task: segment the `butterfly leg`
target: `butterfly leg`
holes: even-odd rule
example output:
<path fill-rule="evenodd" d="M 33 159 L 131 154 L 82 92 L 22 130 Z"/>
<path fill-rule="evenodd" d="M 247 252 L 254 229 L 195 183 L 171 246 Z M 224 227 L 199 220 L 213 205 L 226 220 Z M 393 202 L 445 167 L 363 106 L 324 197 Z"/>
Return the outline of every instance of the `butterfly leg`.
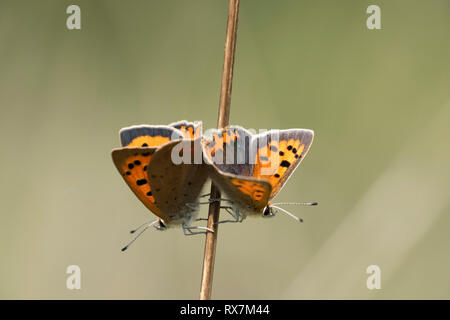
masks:
<path fill-rule="evenodd" d="M 195 232 L 190 229 L 192 228 L 184 228 L 183 226 L 183 232 L 185 236 L 195 235 L 200 234 L 206 234 L 207 232 L 208 231 L 203 231 Z"/>
<path fill-rule="evenodd" d="M 187 227 L 183 225 L 182 227 L 184 235 L 188 236 L 191 235 L 201 234 L 205 234 L 208 232 L 214 232 L 213 230 L 206 227 L 201 227 L 195 226 Z M 207 231 L 192 231 L 192 229 L 196 229 L 205 230 Z"/>
<path fill-rule="evenodd" d="M 187 206 L 192 209 L 197 205 L 212 204 L 210 203 L 222 201 L 227 201 L 233 203 L 233 201 L 228 199 L 220 198 L 216 199 L 209 199 L 209 200 L 204 202 L 190 203 L 186 203 Z"/>
<path fill-rule="evenodd" d="M 204 202 L 188 203 L 184 204 L 191 209 L 194 210 L 198 205 L 211 204 L 213 202 L 223 201 L 227 201 L 233 203 L 233 201 L 229 199 L 221 198 L 217 199 L 207 199 L 209 200 Z"/>
<path fill-rule="evenodd" d="M 214 233 L 215 232 L 211 229 L 206 227 L 194 226 L 190 226 L 191 220 L 192 222 L 193 217 L 190 217 L 182 226 L 183 231 L 185 235 L 205 234 L 209 231 Z M 198 230 L 206 230 L 204 231 L 200 231 L 196 232 L 192 231 L 193 229 Z"/>
<path fill-rule="evenodd" d="M 196 226 L 185 226 L 185 229 L 191 232 L 192 232 L 192 229 L 201 230 L 205 230 L 204 232 L 200 232 L 198 233 L 203 233 L 210 232 L 214 233 L 214 230 L 211 229 L 206 227 Z"/>
<path fill-rule="evenodd" d="M 230 222 L 241 222 L 243 221 L 239 221 L 238 216 L 239 218 L 238 214 L 234 214 L 236 213 L 232 211 L 233 209 L 233 207 L 229 206 L 220 206 L 220 209 L 223 209 L 232 216 L 236 220 L 229 220 L 219 221 L 219 223 Z M 208 218 L 198 218 L 194 221 L 208 221 Z"/>
<path fill-rule="evenodd" d="M 236 222 L 242 223 L 244 219 L 244 216 L 241 216 L 239 212 L 239 209 L 237 208 L 235 208 L 234 214 L 233 216 L 236 220 Z M 239 219 L 240 218 L 242 219 Z"/>
<path fill-rule="evenodd" d="M 233 202 L 233 201 L 229 199 L 221 198 L 216 199 L 210 198 L 209 201 L 209 203 L 219 201 L 224 201 Z M 207 194 L 201 195 L 200 198 L 211 196 L 211 193 L 209 193 Z"/>
<path fill-rule="evenodd" d="M 233 207 L 229 206 L 221 206 L 220 208 L 225 210 L 228 213 L 234 218 L 236 218 L 235 213 L 233 210 Z"/>
<path fill-rule="evenodd" d="M 217 222 L 220 223 L 234 223 L 241 222 L 244 220 L 239 220 L 239 209 L 237 208 L 233 209 L 235 210 L 233 211 L 232 212 L 233 208 L 229 206 L 227 206 L 220 207 L 228 212 L 234 219 L 235 220 L 224 220 Z"/>
<path fill-rule="evenodd" d="M 227 201 L 232 202 L 232 200 L 226 199 L 209 199 L 209 201 L 207 202 L 201 202 L 197 203 L 198 205 L 207 204 L 211 204 L 212 202 L 223 201 Z M 230 206 L 222 206 L 219 208 L 224 209 L 234 217 L 236 216 L 228 210 L 233 208 Z M 207 218 L 198 218 L 194 221 L 206 221 L 209 219 Z M 190 208 L 194 208 L 194 204 L 190 203 L 185 204 Z M 210 194 L 207 194 L 203 196 L 207 196 Z"/>
<path fill-rule="evenodd" d="M 206 194 L 202 195 L 201 194 L 200 198 L 207 197 L 211 195 L 211 193 Z"/>

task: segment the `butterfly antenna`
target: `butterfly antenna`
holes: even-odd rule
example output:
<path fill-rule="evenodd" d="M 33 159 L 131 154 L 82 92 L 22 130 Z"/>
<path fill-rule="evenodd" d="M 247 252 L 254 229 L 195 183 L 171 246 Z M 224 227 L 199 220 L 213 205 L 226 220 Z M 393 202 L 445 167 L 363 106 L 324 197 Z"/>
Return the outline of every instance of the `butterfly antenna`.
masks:
<path fill-rule="evenodd" d="M 144 226 L 150 223 L 150 221 L 148 221 L 142 224 L 136 228 L 130 231 L 131 234 L 135 233 L 137 231 Z M 152 224 L 158 221 L 158 220 L 154 221 L 153 220 Z"/>
<path fill-rule="evenodd" d="M 273 205 L 295 205 L 312 206 L 317 206 L 318 204 L 318 202 L 282 202 L 278 203 L 274 203 Z"/>
<path fill-rule="evenodd" d="M 131 245 L 132 244 L 145 232 L 148 228 L 152 226 L 160 220 L 156 220 L 151 223 L 146 225 L 144 229 L 129 242 L 126 246 L 121 249 L 121 251 L 124 251 L 128 249 Z"/>
<path fill-rule="evenodd" d="M 272 207 L 278 209 L 282 211 L 294 219 L 300 222 L 302 222 L 304 221 L 300 218 L 296 216 L 284 209 L 280 207 L 273 205 L 272 206 Z"/>

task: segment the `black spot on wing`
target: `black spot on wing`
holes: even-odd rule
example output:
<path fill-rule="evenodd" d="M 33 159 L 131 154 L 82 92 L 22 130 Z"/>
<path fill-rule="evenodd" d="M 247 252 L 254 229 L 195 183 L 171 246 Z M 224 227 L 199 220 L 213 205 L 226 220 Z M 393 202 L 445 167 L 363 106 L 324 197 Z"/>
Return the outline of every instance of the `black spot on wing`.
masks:
<path fill-rule="evenodd" d="M 136 181 L 136 184 L 139 186 L 147 184 L 147 180 L 145 179 L 140 179 Z"/>
<path fill-rule="evenodd" d="M 289 161 L 285 160 L 283 160 L 280 164 L 281 167 L 285 167 L 288 168 L 291 164 Z"/>

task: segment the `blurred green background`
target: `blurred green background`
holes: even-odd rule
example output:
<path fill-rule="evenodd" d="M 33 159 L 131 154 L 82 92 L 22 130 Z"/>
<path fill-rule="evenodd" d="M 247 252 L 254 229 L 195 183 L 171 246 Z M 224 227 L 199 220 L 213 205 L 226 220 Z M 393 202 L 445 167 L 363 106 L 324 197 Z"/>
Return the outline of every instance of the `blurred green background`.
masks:
<path fill-rule="evenodd" d="M 450 4 L 449 0 L 343 1 L 284 0 L 276 1 L 241 0 L 241 5 L 230 123 L 256 129 L 311 128 L 317 135 L 307 157 L 278 197 L 277 201 L 320 201 L 319 207 L 288 207 L 305 221 L 299 225 L 283 214 L 271 219 L 250 218 L 239 225 L 222 225 L 219 231 L 213 297 L 219 299 L 337 299 L 450 298 L 450 203 L 449 199 L 450 183 Z M 153 217 L 125 185 L 110 159 L 110 150 L 119 146 L 118 129 L 134 124 L 166 124 L 180 119 L 202 120 L 206 129 L 216 125 L 228 2 L 224 0 L 117 1 L 4 0 L 0 1 L 0 131 L 3 143 L 1 161 L 0 298 L 120 299 L 198 299 L 205 237 L 185 237 L 180 229 L 163 232 L 149 231 L 124 254 L 120 250 L 131 238 L 128 230 Z M 381 6 L 382 31 L 366 29 L 366 9 L 371 3 Z M 82 30 L 66 29 L 66 9 L 71 3 L 81 6 Z M 66 267 L 72 264 L 81 266 L 82 290 L 66 289 Z M 373 263 L 381 267 L 381 290 L 366 289 L 366 268 Z"/>

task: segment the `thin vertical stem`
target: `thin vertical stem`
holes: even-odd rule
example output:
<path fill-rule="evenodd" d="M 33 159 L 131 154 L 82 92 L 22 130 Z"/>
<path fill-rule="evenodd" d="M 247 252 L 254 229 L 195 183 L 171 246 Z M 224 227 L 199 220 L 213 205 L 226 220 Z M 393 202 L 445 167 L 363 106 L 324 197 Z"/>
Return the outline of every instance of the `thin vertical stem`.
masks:
<path fill-rule="evenodd" d="M 229 120 L 233 72 L 235 53 L 239 6 L 240 0 L 229 0 L 227 28 L 226 35 L 224 58 L 218 119 L 218 128 L 222 128 L 228 126 Z M 220 202 L 213 202 L 209 205 L 208 220 L 208 228 L 214 230 L 214 233 L 208 232 L 206 236 L 202 275 L 200 295 L 200 300 L 209 300 L 211 296 L 215 258 L 218 230 L 218 225 L 220 209 Z M 218 200 L 221 196 L 219 189 L 212 183 L 210 197 Z"/>

